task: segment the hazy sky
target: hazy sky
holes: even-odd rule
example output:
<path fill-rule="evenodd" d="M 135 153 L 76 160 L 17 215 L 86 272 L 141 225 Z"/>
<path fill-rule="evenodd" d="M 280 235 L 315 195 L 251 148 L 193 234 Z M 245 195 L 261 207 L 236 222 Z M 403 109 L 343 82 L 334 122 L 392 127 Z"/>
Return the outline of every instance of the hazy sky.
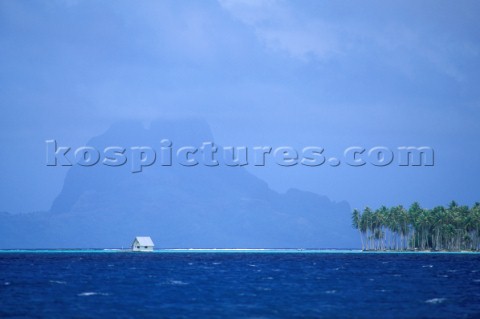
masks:
<path fill-rule="evenodd" d="M 250 169 L 253 173 L 266 180 L 273 189 L 284 191 L 291 187 L 317 192 L 337 201 L 346 200 L 354 207 L 406 204 L 416 200 L 428 207 L 455 199 L 466 205 L 480 200 L 478 184 L 480 173 L 480 89 L 480 24 L 478 17 L 480 5 L 477 1 L 254 1 L 59 1 L 0 1 L 0 179 L 0 211 L 25 212 L 48 209 L 61 188 L 67 168 L 45 166 L 45 139 L 56 139 L 63 145 L 82 145 L 121 119 L 137 119 L 147 123 L 157 118 L 199 117 L 209 122 L 217 142 L 224 145 L 322 146 L 328 154 L 339 155 L 348 146 L 432 146 L 436 153 L 435 166 L 431 167 L 307 167 L 282 167 L 272 166 Z"/>

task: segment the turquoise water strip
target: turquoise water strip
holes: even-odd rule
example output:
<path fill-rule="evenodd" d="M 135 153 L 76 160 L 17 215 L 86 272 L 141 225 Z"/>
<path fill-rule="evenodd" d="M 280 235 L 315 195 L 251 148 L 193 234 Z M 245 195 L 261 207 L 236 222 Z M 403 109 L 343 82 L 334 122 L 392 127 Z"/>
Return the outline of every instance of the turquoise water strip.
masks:
<path fill-rule="evenodd" d="M 94 253 L 98 254 L 111 253 L 143 253 L 158 254 L 193 253 L 245 253 L 268 254 L 480 254 L 480 252 L 462 251 L 457 252 L 439 251 L 432 252 L 430 251 L 369 251 L 340 249 L 158 249 L 151 252 L 133 252 L 129 249 L 1 249 L 0 254 L 17 253 L 27 254 L 46 253 Z"/>

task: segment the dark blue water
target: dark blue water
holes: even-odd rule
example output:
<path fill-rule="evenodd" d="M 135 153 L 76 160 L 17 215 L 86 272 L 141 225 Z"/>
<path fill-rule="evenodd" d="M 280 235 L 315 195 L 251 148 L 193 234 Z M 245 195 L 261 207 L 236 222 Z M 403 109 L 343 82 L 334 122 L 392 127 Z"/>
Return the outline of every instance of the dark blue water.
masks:
<path fill-rule="evenodd" d="M 324 253 L 312 254 L 252 253 L 0 253 L 0 317 L 115 318 L 174 318 L 178 317 L 201 318 L 253 317 L 274 318 L 316 317 L 323 318 L 480 318 L 480 255 L 468 254 L 359 254 Z"/>

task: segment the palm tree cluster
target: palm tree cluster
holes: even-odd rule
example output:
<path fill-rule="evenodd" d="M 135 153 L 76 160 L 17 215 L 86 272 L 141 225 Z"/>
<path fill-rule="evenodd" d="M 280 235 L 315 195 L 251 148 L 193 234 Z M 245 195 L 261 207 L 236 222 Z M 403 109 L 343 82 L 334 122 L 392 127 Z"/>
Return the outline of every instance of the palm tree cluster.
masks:
<path fill-rule="evenodd" d="M 453 200 L 447 207 L 439 206 L 429 209 L 422 208 L 416 201 L 407 209 L 400 205 L 388 208 L 383 206 L 375 211 L 367 207 L 361 212 L 355 208 L 352 214 L 352 226 L 359 231 L 363 250 L 447 250 L 451 251 L 464 250 L 480 250 L 480 203 L 476 203 L 472 207 L 460 206 Z"/>

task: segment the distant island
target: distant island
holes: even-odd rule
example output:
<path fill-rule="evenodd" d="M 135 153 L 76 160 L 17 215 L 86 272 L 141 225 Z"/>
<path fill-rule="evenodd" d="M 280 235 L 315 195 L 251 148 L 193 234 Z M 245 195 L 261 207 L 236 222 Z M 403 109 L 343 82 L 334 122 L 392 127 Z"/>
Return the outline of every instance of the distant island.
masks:
<path fill-rule="evenodd" d="M 352 213 L 352 226 L 359 231 L 362 244 L 362 250 L 390 250 L 401 251 L 407 250 L 460 251 L 465 250 L 478 251 L 480 247 L 480 202 L 475 203 L 471 208 L 467 206 L 460 206 L 453 200 L 447 207 L 439 206 L 429 209 L 422 208 L 418 202 L 414 203 L 407 209 L 400 205 L 388 208 L 383 206 L 376 210 L 367 207 L 361 212 L 355 208 Z"/>
<path fill-rule="evenodd" d="M 139 235 L 148 235 L 154 239 L 157 248 L 348 248 L 359 246 L 355 231 L 350 226 L 350 205 L 347 201 L 335 202 L 324 196 L 297 189 L 290 189 L 283 193 L 270 188 L 266 182 L 254 175 L 244 167 L 213 166 L 209 167 L 202 165 L 191 167 L 174 164 L 170 166 L 157 165 L 145 168 L 142 172 L 133 174 L 129 165 L 114 167 L 99 165 L 89 167 L 78 165 L 71 166 L 66 174 L 63 186 L 48 212 L 18 214 L 0 213 L 0 249 L 37 248 L 115 248 L 130 245 L 132 239 Z M 151 122 L 148 128 L 136 120 L 120 121 L 99 135 L 92 138 L 85 144 L 102 151 L 113 144 L 129 148 L 136 145 L 159 147 L 161 140 L 165 138 L 171 141 L 175 153 L 181 145 L 201 145 L 205 141 L 216 141 L 207 122 L 198 119 L 187 118 L 183 119 L 159 119 Z"/>

